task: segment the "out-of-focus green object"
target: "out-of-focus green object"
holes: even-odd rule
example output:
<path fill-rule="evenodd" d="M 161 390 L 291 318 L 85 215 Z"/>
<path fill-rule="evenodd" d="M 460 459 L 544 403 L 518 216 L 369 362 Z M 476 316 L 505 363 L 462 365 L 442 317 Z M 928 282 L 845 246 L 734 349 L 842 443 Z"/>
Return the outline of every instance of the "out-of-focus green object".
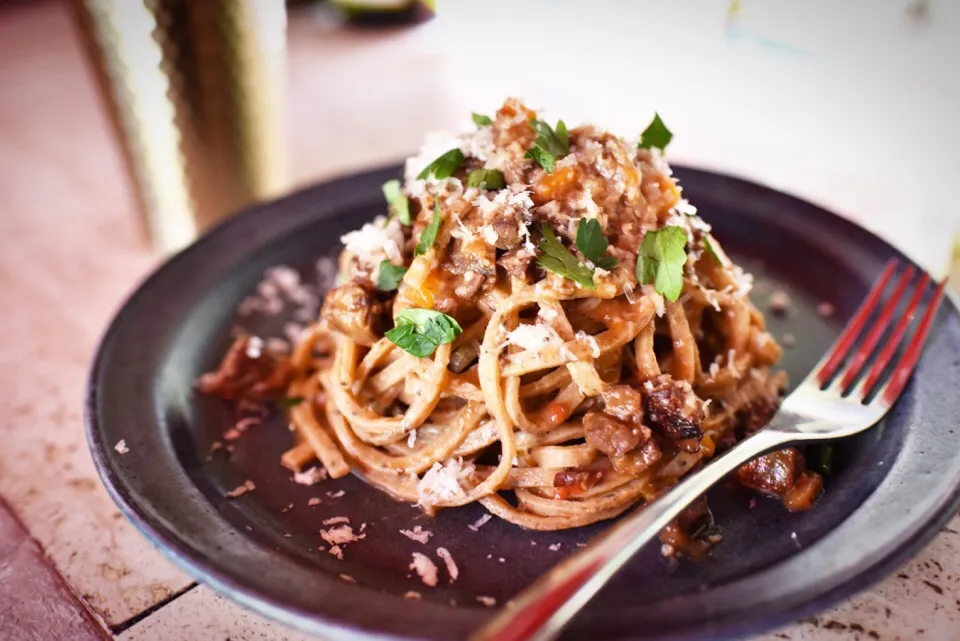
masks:
<path fill-rule="evenodd" d="M 163 252 L 173 251 L 191 242 L 198 234 L 231 213 L 255 201 L 272 197 L 287 188 L 283 110 L 286 16 L 284 3 L 273 0 L 71 0 L 75 18 L 134 184 L 151 242 Z"/>
<path fill-rule="evenodd" d="M 385 26 L 422 23 L 429 20 L 436 14 L 436 0 L 330 0 L 332 4 L 343 12 L 348 22 L 359 25 L 368 26 Z"/>

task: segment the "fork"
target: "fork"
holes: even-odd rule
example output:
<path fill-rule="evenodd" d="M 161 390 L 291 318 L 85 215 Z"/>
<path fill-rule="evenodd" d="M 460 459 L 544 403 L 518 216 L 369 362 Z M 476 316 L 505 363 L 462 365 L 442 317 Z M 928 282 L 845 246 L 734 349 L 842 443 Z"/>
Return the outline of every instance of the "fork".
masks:
<path fill-rule="evenodd" d="M 768 426 L 738 444 L 649 505 L 633 512 L 535 582 L 483 627 L 471 636 L 469 641 L 546 641 L 554 638 L 627 561 L 702 494 L 727 475 L 761 454 L 793 444 L 844 438 L 871 428 L 888 412 L 905 387 L 919 359 L 944 292 L 945 280 L 936 285 L 924 271 L 916 281 L 914 265 L 903 267 L 894 259 L 887 264 L 858 310 L 831 349 L 793 393 L 786 398 Z M 883 296 L 899 271 L 890 296 Z M 905 307 L 900 304 L 910 295 Z"/>

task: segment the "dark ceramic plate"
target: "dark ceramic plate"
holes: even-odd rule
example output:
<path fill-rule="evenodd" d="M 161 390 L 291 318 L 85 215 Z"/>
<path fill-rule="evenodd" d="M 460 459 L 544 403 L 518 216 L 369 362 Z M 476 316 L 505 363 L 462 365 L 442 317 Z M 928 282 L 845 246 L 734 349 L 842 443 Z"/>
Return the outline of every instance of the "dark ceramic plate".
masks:
<path fill-rule="evenodd" d="M 101 477 L 120 508 L 150 540 L 196 578 L 250 608 L 328 639 L 462 639 L 492 614 L 475 598 L 480 594 L 502 603 L 605 526 L 555 533 L 533 533 L 494 519 L 475 533 L 467 527 L 485 513 L 479 505 L 445 511 L 432 520 L 351 478 L 309 487 L 294 484 L 277 459 L 292 439 L 279 416 L 245 434 L 228 459 L 221 450 L 206 461 L 211 446 L 231 419 L 222 403 L 193 393 L 192 381 L 219 362 L 237 322 L 262 335 L 279 332 L 278 319 L 260 325 L 257 316 L 237 320 L 234 312 L 269 267 L 286 263 L 316 282 L 315 260 L 339 252 L 339 236 L 385 210 L 379 185 L 399 172 L 395 167 L 332 181 L 240 214 L 176 256 L 144 282 L 119 313 L 104 338 L 90 376 L 86 417 L 89 442 Z M 706 560 L 670 565 L 653 546 L 637 557 L 577 620 L 569 639 L 718 639 L 758 632 L 827 606 L 882 577 L 915 553 L 957 509 L 960 498 L 960 448 L 954 430 L 960 411 L 960 320 L 954 305 L 945 305 L 915 379 L 884 424 L 841 444 L 834 471 L 815 510 L 791 515 L 777 503 L 725 484 L 709 497 L 725 539 Z M 677 168 L 686 195 L 697 205 L 729 252 L 759 276 L 755 296 L 762 305 L 774 286 L 786 289 L 795 303 L 787 318 L 768 317 L 775 335 L 796 337 L 783 362 L 793 381 L 799 381 L 827 348 L 895 249 L 858 227 L 808 203 L 741 180 L 697 170 Z M 433 552 L 438 545 L 449 549 L 460 568 L 459 580 L 426 589 L 408 569 L 412 551 Z M 366 522 L 366 539 L 347 545 L 342 562 L 318 549 L 322 520 L 347 515 L 355 527 Z M 398 530 L 419 524 L 436 534 L 425 547 L 400 535 Z M 231 501 L 224 494 L 250 478 L 257 490 Z M 825 318 L 815 311 L 820 302 L 831 302 L 837 313 Z M 423 593 L 420 602 L 402 598 L 408 589 Z M 113 448 L 123 438 L 130 452 L 120 456 Z M 323 502 L 308 508 L 311 496 Z"/>

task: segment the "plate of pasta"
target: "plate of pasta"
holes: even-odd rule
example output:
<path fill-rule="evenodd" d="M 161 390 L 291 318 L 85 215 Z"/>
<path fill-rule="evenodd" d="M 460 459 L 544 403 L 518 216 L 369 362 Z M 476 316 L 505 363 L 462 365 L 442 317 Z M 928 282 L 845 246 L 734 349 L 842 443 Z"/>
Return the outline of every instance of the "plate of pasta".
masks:
<path fill-rule="evenodd" d="M 331 181 L 239 214 L 172 258 L 134 292 L 105 335 L 88 386 L 87 429 L 95 462 L 111 495 L 142 532 L 196 577 L 255 610 L 329 638 L 463 639 L 495 609 L 626 510 L 638 509 L 770 420 L 788 386 L 810 370 L 895 249 L 860 228 L 810 204 L 738 178 L 667 164 L 672 132 L 658 114 L 629 140 L 592 125 L 569 127 L 510 99 L 491 115 L 475 114 L 461 133 L 433 133 L 407 163 Z M 960 368 L 960 328 L 954 306 L 946 306 L 912 387 L 881 427 L 833 446 L 783 449 L 756 459 L 685 512 L 598 597 L 570 631 L 571 638 L 722 638 L 757 631 L 824 606 L 880 577 L 924 543 L 957 505 L 960 455 L 950 443 L 948 418 L 960 405 L 947 391 Z"/>

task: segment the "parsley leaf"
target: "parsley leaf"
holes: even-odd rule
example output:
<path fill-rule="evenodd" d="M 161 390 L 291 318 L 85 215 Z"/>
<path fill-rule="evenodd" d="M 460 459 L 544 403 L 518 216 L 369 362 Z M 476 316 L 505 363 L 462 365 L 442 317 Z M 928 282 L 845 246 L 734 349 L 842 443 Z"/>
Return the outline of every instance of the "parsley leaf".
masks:
<path fill-rule="evenodd" d="M 426 179 L 431 175 L 437 180 L 448 178 L 459 169 L 465 159 L 463 154 L 458 147 L 444 153 L 424 168 L 417 177 L 420 180 Z"/>
<path fill-rule="evenodd" d="M 492 125 L 493 121 L 490 117 L 479 113 L 473 112 L 472 117 L 474 123 L 479 126 L 483 126 Z"/>
<path fill-rule="evenodd" d="M 402 193 L 401 185 L 399 180 L 392 180 L 385 182 L 382 186 L 382 191 L 392 213 L 395 214 L 403 225 L 410 225 L 411 223 L 408 198 Z"/>
<path fill-rule="evenodd" d="M 574 281 L 589 289 L 594 289 L 593 276 L 593 271 L 577 259 L 558 239 L 549 225 L 542 225 L 541 230 L 543 236 L 539 242 L 538 247 L 545 254 L 536 261 L 541 267 Z"/>
<path fill-rule="evenodd" d="M 388 259 L 383 259 L 379 265 L 379 269 L 377 279 L 377 288 L 382 291 L 392 291 L 398 289 L 399 285 L 408 269 L 407 267 L 400 265 L 400 266 L 392 264 Z"/>
<path fill-rule="evenodd" d="M 638 147 L 645 149 L 657 148 L 663 151 L 672 139 L 673 135 L 663 122 L 656 112 L 654 118 L 648 126 L 642 133 Z"/>
<path fill-rule="evenodd" d="M 555 165 L 554 157 L 548 152 L 538 147 L 534 147 L 527 151 L 526 157 L 532 158 L 545 169 L 548 173 L 552 173 Z"/>
<path fill-rule="evenodd" d="M 602 231 L 600 223 L 595 219 L 589 219 L 581 218 L 577 226 L 576 246 L 586 258 L 599 268 L 607 270 L 615 268 L 619 263 L 616 258 L 604 255 L 609 244 Z"/>
<path fill-rule="evenodd" d="M 455 319 L 443 313 L 431 309 L 409 308 L 400 312 L 395 319 L 395 327 L 386 332 L 385 336 L 396 345 L 410 354 L 419 358 L 430 356 L 441 345 L 452 342 L 462 333 L 462 329 Z"/>
<path fill-rule="evenodd" d="M 563 121 L 559 120 L 555 129 L 545 122 L 532 117 L 529 122 L 537 135 L 532 148 L 527 152 L 526 156 L 537 161 L 548 173 L 552 173 L 556 160 L 569 154 L 569 140 L 566 126 Z"/>
<path fill-rule="evenodd" d="M 667 226 L 660 230 L 647 232 L 638 250 L 636 269 L 637 280 L 642 284 L 653 284 L 656 291 L 674 303 L 679 298 L 683 285 L 683 268 L 687 258 L 685 251 L 687 236 L 685 230 L 676 226 Z"/>
<path fill-rule="evenodd" d="M 293 397 L 286 397 L 279 400 L 278 403 L 281 408 L 289 408 L 298 405 L 306 399 L 302 396 L 295 396 Z"/>
<path fill-rule="evenodd" d="M 415 250 L 415 257 L 424 254 L 434 245 L 440 224 L 441 217 L 439 207 L 439 201 L 435 199 L 435 206 L 432 220 L 423 231 L 417 244 Z"/>
<path fill-rule="evenodd" d="M 711 241 L 711 236 L 708 234 L 704 234 L 702 238 L 703 243 L 705 251 L 712 257 L 714 258 L 719 265 L 723 266 L 724 262 L 714 247 Z"/>
<path fill-rule="evenodd" d="M 505 188 L 505 178 L 501 171 L 494 169 L 477 169 L 469 173 L 467 183 L 468 187 L 473 187 L 482 188 L 490 190 L 497 190 Z"/>

